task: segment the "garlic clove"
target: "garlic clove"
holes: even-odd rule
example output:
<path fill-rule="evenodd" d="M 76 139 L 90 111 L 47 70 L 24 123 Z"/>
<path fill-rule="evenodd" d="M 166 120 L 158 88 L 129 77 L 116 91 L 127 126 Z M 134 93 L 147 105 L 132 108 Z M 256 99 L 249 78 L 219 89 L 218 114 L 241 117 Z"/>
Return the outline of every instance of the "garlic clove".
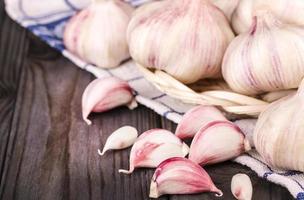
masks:
<path fill-rule="evenodd" d="M 239 3 L 240 0 L 212 0 L 212 1 L 214 4 L 215 5 L 222 10 L 228 19 L 230 22 L 231 20 L 231 18 L 233 13 L 237 7 Z"/>
<path fill-rule="evenodd" d="M 102 157 L 106 151 L 110 150 L 123 149 L 129 147 L 134 144 L 134 143 L 137 138 L 138 134 L 137 129 L 133 128 L 135 127 L 127 126 L 123 126 L 112 133 L 108 138 L 106 142 L 102 151 L 102 153 L 99 149 L 98 152 Z"/>
<path fill-rule="evenodd" d="M 227 121 L 214 121 L 201 128 L 195 136 L 191 144 L 189 154 L 189 159 L 199 164 L 204 165 L 217 163 L 225 161 L 236 157 L 242 153 L 251 149 L 249 141 L 245 137 L 241 130 L 236 125 L 231 122 Z"/>
<path fill-rule="evenodd" d="M 167 194 L 191 194 L 205 192 L 212 192 L 216 193 L 216 196 L 221 196 L 223 195 L 222 191 L 217 188 L 212 181 L 210 177 L 204 169 L 197 164 L 188 159 L 179 157 L 173 157 L 175 158 L 170 158 L 162 162 L 157 168 L 152 178 L 149 197 L 152 198 L 157 198 L 162 195 Z"/>
<path fill-rule="evenodd" d="M 245 174 L 237 174 L 233 176 L 231 183 L 231 189 L 232 193 L 236 199 L 241 200 L 251 200 L 252 198 L 252 192 L 253 190 L 251 181 L 249 177 Z"/>
<path fill-rule="evenodd" d="M 297 93 L 281 99 L 269 105 L 267 109 L 260 114 L 255 128 L 253 137 L 256 150 L 263 158 L 266 163 L 274 168 L 299 171 L 304 172 L 304 121 L 303 122 L 304 116 L 304 82 L 303 80 L 297 92 Z"/>
<path fill-rule="evenodd" d="M 200 128 L 213 121 L 223 121 L 227 120 L 221 112 L 216 108 L 212 106 L 199 105 L 191 109 L 184 115 L 182 119 L 178 125 L 176 130 L 175 133 L 176 136 L 182 139 L 189 138 L 193 137 L 199 130 Z"/>
<path fill-rule="evenodd" d="M 192 83 L 203 78 L 220 76 L 220 68 L 223 56 L 227 46 L 234 37 L 228 21 L 223 12 L 207 0 L 190 0 L 186 1 L 174 0 L 165 0 L 151 3 L 139 8 L 134 14 L 129 24 L 127 32 L 127 36 L 131 57 L 139 64 L 147 68 L 151 68 L 163 70 L 175 78 L 184 83 Z"/>
<path fill-rule="evenodd" d="M 300 25 L 300 26 L 304 25 L 304 16 L 303 12 L 304 6 L 304 2 L 301 0 L 292 0 L 294 1 L 286 0 L 241 0 L 235 11 L 232 16 L 232 24 L 234 31 L 239 34 L 243 33 L 249 30 L 253 22 L 253 18 L 256 12 L 260 9 L 265 9 L 269 10 L 278 18 L 285 23 L 290 24 Z"/>
<path fill-rule="evenodd" d="M 114 77 L 107 77 L 109 78 L 96 79 L 89 84 L 85 90 L 82 97 L 82 112 L 83 118 L 89 126 L 92 122 L 88 119 L 88 115 L 92 112 L 103 112 L 122 105 L 127 105 L 131 109 L 133 109 L 138 105 L 133 97 L 132 90 L 129 86 L 127 82 Z"/>
<path fill-rule="evenodd" d="M 132 147 L 130 154 L 130 165 L 129 170 L 120 169 L 119 172 L 129 174 L 133 172 L 135 168 L 142 167 L 148 167 L 150 168 L 157 167 L 162 161 L 172 157 L 185 157 L 189 151 L 189 147 L 178 138 L 174 134 L 169 131 L 162 129 L 154 129 L 147 131 L 141 135 L 136 141 Z"/>
<path fill-rule="evenodd" d="M 235 91 L 243 94 L 252 95 L 282 90 L 297 88 L 304 75 L 304 44 L 302 41 L 302 36 L 304 36 L 304 29 L 294 25 L 281 23 L 272 13 L 267 10 L 260 10 L 257 14 L 251 28 L 248 32 L 239 35 L 231 42 L 225 54 L 222 67 L 223 77 L 231 88 Z"/>
<path fill-rule="evenodd" d="M 130 57 L 127 43 L 125 35 L 130 18 L 134 9 L 125 2 L 116 0 L 109 1 L 93 1 L 91 5 L 74 16 L 67 24 L 64 33 L 64 43 L 67 49 L 79 57 L 87 62 L 92 63 L 100 67 L 107 68 L 116 67 L 123 61 Z"/>

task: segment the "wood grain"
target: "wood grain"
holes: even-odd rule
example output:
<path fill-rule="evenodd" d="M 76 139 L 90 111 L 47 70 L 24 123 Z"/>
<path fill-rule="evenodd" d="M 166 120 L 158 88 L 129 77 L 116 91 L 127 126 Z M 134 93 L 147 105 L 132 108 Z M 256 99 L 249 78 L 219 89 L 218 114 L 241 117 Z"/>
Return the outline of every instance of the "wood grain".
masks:
<path fill-rule="evenodd" d="M 3 1 L 0 2 L 0 58 L 0 161 L 1 170 L 0 199 L 8 200 L 12 199 L 21 200 L 44 199 L 48 200 L 67 199 L 75 200 L 76 199 L 121 200 L 125 199 L 136 200 L 148 199 L 150 181 L 153 174 L 153 169 L 138 169 L 131 175 L 124 175 L 117 172 L 121 168 L 127 169 L 129 163 L 128 159 L 130 149 L 119 151 L 109 152 L 103 157 L 98 156 L 97 149 L 102 147 L 111 132 L 124 125 L 131 125 L 137 127 L 140 132 L 157 127 L 164 128 L 174 131 L 176 125 L 157 115 L 152 111 L 142 106 L 130 112 L 127 108 L 118 108 L 102 114 L 94 114 L 89 117 L 93 120 L 93 126 L 86 126 L 81 117 L 81 96 L 85 87 L 94 77 L 88 73 L 81 70 L 48 46 L 10 20 L 4 13 Z M 224 198 L 215 198 L 213 194 L 208 193 L 196 195 L 167 195 L 159 199 L 185 200 L 208 199 L 233 199 L 230 190 L 230 182 L 233 175 L 240 172 L 248 174 L 252 179 L 254 186 L 254 199 L 292 199 L 287 190 L 257 177 L 255 173 L 243 166 L 230 162 L 206 167 L 215 183 L 224 193 Z"/>

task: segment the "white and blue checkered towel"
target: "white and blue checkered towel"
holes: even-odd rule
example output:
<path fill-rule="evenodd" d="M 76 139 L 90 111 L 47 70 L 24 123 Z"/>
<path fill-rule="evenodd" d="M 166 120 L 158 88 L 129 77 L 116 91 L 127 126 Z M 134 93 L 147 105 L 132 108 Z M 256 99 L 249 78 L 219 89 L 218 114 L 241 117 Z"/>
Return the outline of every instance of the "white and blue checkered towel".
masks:
<path fill-rule="evenodd" d="M 132 61 L 127 62 L 118 68 L 107 70 L 98 68 L 79 59 L 66 50 L 62 41 L 63 29 L 68 19 L 75 13 L 89 4 L 92 0 L 5 0 L 6 4 L 6 10 L 10 17 L 29 30 L 52 47 L 56 49 L 82 69 L 86 70 L 98 77 L 116 76 L 127 81 L 134 90 L 136 94 L 136 100 L 140 103 L 152 109 L 159 114 L 176 123 L 180 121 L 183 114 L 194 105 L 185 104 L 177 100 L 170 97 L 156 89 L 152 84 L 148 82 L 138 70 Z M 303 173 L 294 171 L 280 171 L 267 166 L 254 150 L 248 153 L 240 156 L 234 160 L 249 167 L 253 170 L 261 177 L 272 182 L 279 184 L 287 188 L 294 197 L 300 200 L 304 200 L 304 178 Z M 252 134 L 252 130 L 256 121 L 250 120 L 242 120 L 237 122 L 246 134 Z M 125 0 L 134 6 L 136 6 L 151 0 Z"/>

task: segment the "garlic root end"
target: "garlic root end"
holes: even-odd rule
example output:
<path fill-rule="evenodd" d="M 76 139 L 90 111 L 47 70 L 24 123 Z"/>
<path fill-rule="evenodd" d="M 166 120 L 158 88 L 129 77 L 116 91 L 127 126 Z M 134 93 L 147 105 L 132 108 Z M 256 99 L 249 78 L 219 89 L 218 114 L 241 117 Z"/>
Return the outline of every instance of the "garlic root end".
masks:
<path fill-rule="evenodd" d="M 102 152 L 99 148 L 98 150 L 98 154 L 101 156 L 103 156 L 105 152 L 104 149 Z"/>
<path fill-rule="evenodd" d="M 250 141 L 249 140 L 245 138 L 244 141 L 244 148 L 245 152 L 250 151 L 252 149 L 250 143 Z"/>
<path fill-rule="evenodd" d="M 126 106 L 131 110 L 132 110 L 136 108 L 137 106 L 138 108 L 138 104 L 136 100 L 134 99 Z"/>
<path fill-rule="evenodd" d="M 184 142 L 182 146 L 182 150 L 183 156 L 184 156 L 188 155 L 190 150 L 189 146 L 185 143 Z"/>
<path fill-rule="evenodd" d="M 83 118 L 83 120 L 88 124 L 86 125 L 90 125 L 88 126 L 92 125 L 92 121 L 90 120 L 86 117 Z"/>
<path fill-rule="evenodd" d="M 156 182 L 152 181 L 150 187 L 150 192 L 149 197 L 152 198 L 158 198 L 160 196 L 158 191 Z"/>
<path fill-rule="evenodd" d="M 134 171 L 130 169 L 131 170 L 119 169 L 118 172 L 121 173 L 126 174 L 130 174 Z"/>
<path fill-rule="evenodd" d="M 214 192 L 216 197 L 222 197 L 223 196 L 223 192 L 219 189 L 215 187 L 212 191 L 213 192 Z"/>

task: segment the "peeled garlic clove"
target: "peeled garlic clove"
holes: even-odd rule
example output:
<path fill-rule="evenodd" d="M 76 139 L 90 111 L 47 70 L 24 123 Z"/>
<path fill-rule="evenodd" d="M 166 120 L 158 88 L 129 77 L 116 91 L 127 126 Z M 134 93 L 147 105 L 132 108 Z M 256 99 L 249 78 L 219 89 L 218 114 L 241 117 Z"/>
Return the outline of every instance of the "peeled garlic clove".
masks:
<path fill-rule="evenodd" d="M 169 131 L 161 129 L 153 129 L 148 131 L 147 131 L 141 135 L 136 141 L 132 147 L 130 154 L 130 166 L 129 170 L 119 170 L 119 172 L 129 174 L 133 172 L 135 168 L 142 167 L 147 167 L 151 168 L 156 167 L 163 161 L 169 158 L 174 157 L 185 157 L 189 151 L 189 147 L 178 138 L 174 134 Z"/>
<path fill-rule="evenodd" d="M 245 137 L 241 130 L 236 125 L 231 122 L 227 121 L 214 121 L 201 128 L 194 138 L 190 146 L 189 159 L 199 164 L 204 165 L 217 163 L 225 161 L 236 157 L 242 153 L 251 149 L 249 142 Z"/>
<path fill-rule="evenodd" d="M 223 195 L 222 191 L 217 188 L 212 181 L 210 177 L 204 169 L 197 164 L 185 158 L 176 157 L 174 158 L 170 158 L 162 162 L 157 168 L 152 178 L 150 189 L 150 198 L 157 198 L 164 194 L 192 194 L 204 192 L 212 192 L 216 193 L 216 196 L 221 196 Z"/>
<path fill-rule="evenodd" d="M 215 5 L 222 10 L 230 22 L 233 13 L 238 5 L 240 0 L 212 0 L 212 1 L 214 4 Z"/>
<path fill-rule="evenodd" d="M 127 105 L 131 109 L 135 108 L 138 105 L 133 97 L 132 90 L 129 86 L 127 82 L 114 77 L 110 77 L 108 78 L 96 79 L 89 84 L 85 90 L 82 97 L 82 112 L 83 118 L 87 123 L 88 125 L 92 124 L 90 120 L 88 120 L 88 115 L 92 112 L 103 112 L 122 105 Z"/>
<path fill-rule="evenodd" d="M 133 9 L 133 8 L 126 3 L 116 0 L 94 0 L 90 6 L 81 11 L 68 22 L 64 32 L 64 43 L 67 49 L 85 61 L 92 63 L 100 67 L 107 68 L 118 66 L 121 62 L 129 57 L 129 53 L 126 38 L 126 31 Z"/>
<path fill-rule="evenodd" d="M 221 112 L 216 108 L 212 106 L 208 106 L 200 105 L 202 106 L 197 106 L 188 111 L 183 117 L 181 121 L 178 125 L 175 134 L 178 137 L 182 139 L 189 138 L 193 137 L 199 130 L 200 128 L 213 121 L 223 121 L 227 120 Z"/>
<path fill-rule="evenodd" d="M 304 83 L 303 80 L 296 94 L 284 98 L 271 104 L 265 111 L 261 113 L 258 119 L 253 136 L 255 147 L 258 152 L 269 165 L 278 168 L 290 170 L 295 170 L 304 172 L 304 106 Z"/>
<path fill-rule="evenodd" d="M 304 29 L 293 25 L 283 24 L 274 17 L 269 11 L 261 10 L 255 19 L 250 31 L 239 35 L 232 41 L 227 50 L 224 57 L 222 69 L 223 77 L 232 89 L 237 92 L 249 95 L 252 95 L 266 92 L 297 88 L 304 74 L 304 45 L 303 41 L 304 33 Z"/>
<path fill-rule="evenodd" d="M 131 57 L 139 64 L 145 67 L 163 70 L 184 83 L 192 83 L 200 79 L 210 77 L 218 77 L 220 74 L 220 68 L 223 56 L 227 46 L 234 36 L 228 21 L 223 12 L 207 0 L 190 0 L 186 1 L 174 0 L 165 0 L 151 3 L 141 7 L 134 13 L 127 30 L 127 38 L 130 50 Z"/>
<path fill-rule="evenodd" d="M 135 127 L 127 126 L 123 126 L 125 127 L 122 127 L 113 132 L 108 138 L 106 142 L 102 151 L 102 153 L 99 149 L 98 152 L 100 155 L 104 155 L 104 154 L 107 150 L 111 150 L 122 149 L 129 147 L 134 144 L 135 141 L 138 135 L 137 129 L 133 128 Z"/>
<path fill-rule="evenodd" d="M 285 23 L 292 24 L 300 25 L 304 25 L 304 15 L 303 11 L 304 7 L 304 1 L 300 0 L 245 0 L 241 0 L 232 16 L 232 26 L 236 33 L 242 33 L 247 32 L 250 28 L 254 20 L 253 19 L 256 11 L 262 8 L 267 9 L 272 12 L 275 16 Z"/>
<path fill-rule="evenodd" d="M 241 200 L 251 200 L 252 198 L 252 192 L 253 190 L 251 181 L 249 177 L 245 174 L 237 174 L 233 176 L 231 183 L 231 189 L 232 193 L 236 199 Z"/>

